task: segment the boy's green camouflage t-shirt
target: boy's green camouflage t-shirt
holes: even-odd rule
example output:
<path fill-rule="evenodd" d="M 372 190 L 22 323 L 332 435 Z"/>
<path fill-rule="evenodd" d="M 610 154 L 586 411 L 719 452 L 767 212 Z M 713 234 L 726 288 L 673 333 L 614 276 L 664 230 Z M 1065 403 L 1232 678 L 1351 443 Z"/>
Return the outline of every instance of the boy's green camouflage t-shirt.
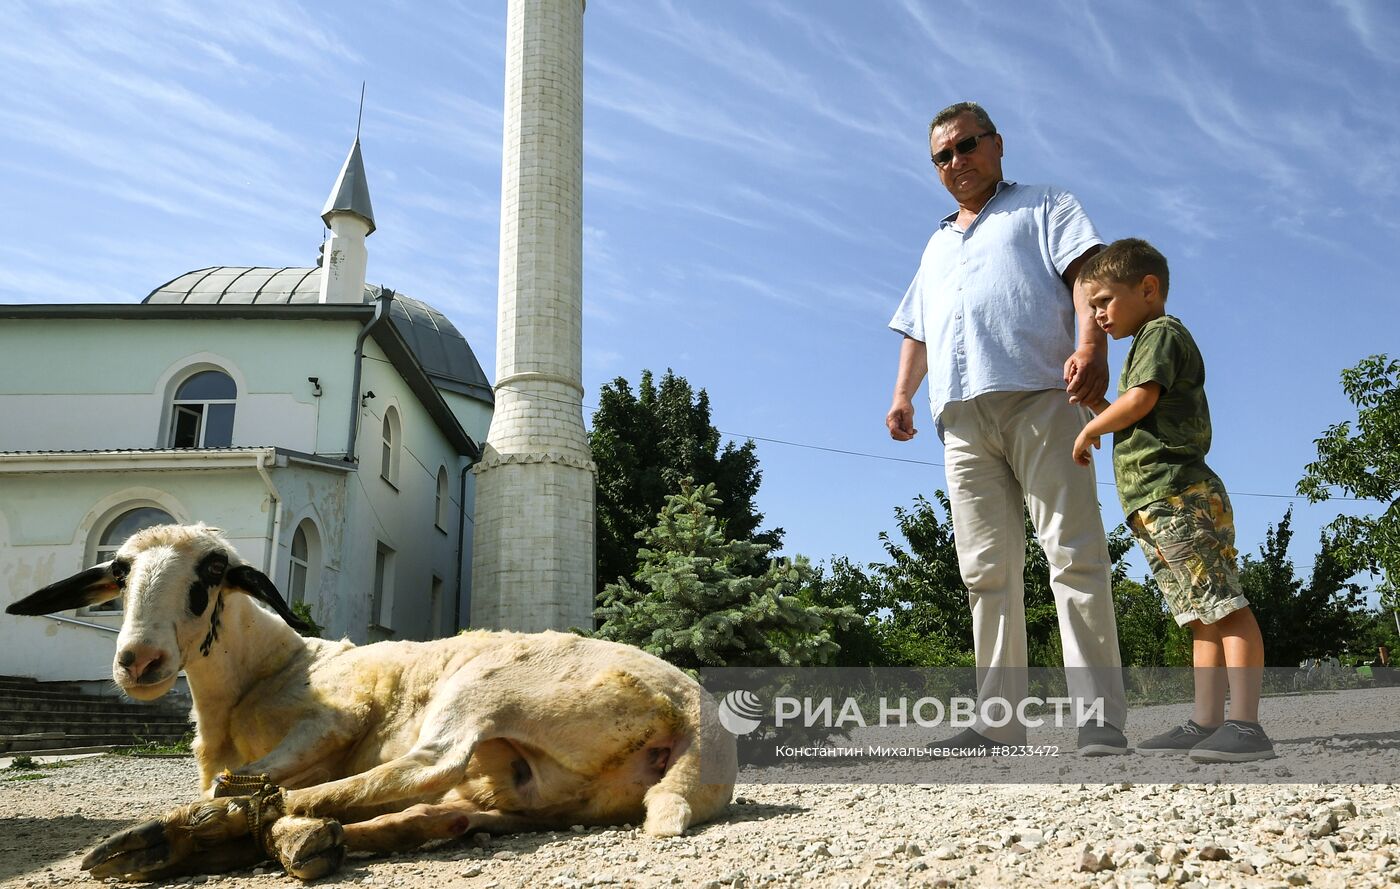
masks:
<path fill-rule="evenodd" d="M 1137 423 L 1114 434 L 1113 461 L 1118 489 L 1125 515 L 1151 503 L 1180 492 L 1191 484 L 1216 477 L 1203 460 L 1211 444 L 1211 425 L 1204 387 L 1205 377 L 1204 363 L 1198 348 L 1185 326 L 1173 316 L 1165 315 L 1147 322 L 1135 335 L 1120 376 L 1118 396 L 1144 383 L 1155 382 L 1163 387 L 1154 409 Z"/>

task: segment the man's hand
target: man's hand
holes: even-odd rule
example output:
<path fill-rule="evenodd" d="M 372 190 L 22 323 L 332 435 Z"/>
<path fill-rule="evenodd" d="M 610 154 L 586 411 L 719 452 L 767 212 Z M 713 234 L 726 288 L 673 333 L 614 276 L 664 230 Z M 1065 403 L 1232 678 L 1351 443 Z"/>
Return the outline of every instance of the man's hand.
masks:
<path fill-rule="evenodd" d="M 886 424 L 891 438 L 897 441 L 909 441 L 918 433 L 913 424 L 914 408 L 910 399 L 896 399 L 886 417 Z"/>
<path fill-rule="evenodd" d="M 1101 401 L 1107 388 L 1109 376 L 1108 371 L 1107 350 L 1091 345 L 1081 345 L 1066 361 L 1064 367 L 1064 378 L 1067 384 L 1069 399 L 1072 404 L 1081 404 L 1094 405 Z"/>
<path fill-rule="evenodd" d="M 1100 435 L 1088 435 L 1085 431 L 1081 431 L 1077 437 L 1073 447 L 1073 458 L 1076 463 L 1082 466 L 1090 466 L 1092 459 L 1090 448 L 1100 449 Z"/>

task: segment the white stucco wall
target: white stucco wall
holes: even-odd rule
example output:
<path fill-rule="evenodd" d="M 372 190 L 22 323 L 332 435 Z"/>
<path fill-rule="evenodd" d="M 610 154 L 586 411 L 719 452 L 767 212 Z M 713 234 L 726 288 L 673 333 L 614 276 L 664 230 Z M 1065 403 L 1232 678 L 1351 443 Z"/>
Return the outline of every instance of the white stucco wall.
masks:
<path fill-rule="evenodd" d="M 222 367 L 240 387 L 233 431 L 233 446 L 277 446 L 309 453 L 340 454 L 345 450 L 351 405 L 354 341 L 361 327 L 354 321 L 280 320 L 114 320 L 35 318 L 7 320 L 0 328 L 0 417 L 0 451 L 153 448 L 168 446 L 169 397 L 193 367 Z M 307 377 L 319 377 L 323 396 L 316 398 Z M 55 356 L 71 356 L 74 360 L 55 360 Z"/>
<path fill-rule="evenodd" d="M 5 533 L 0 542 L 0 609 L 44 586 L 88 568 L 95 534 L 100 532 L 104 522 L 129 508 L 157 505 L 181 521 L 203 521 L 221 528 L 246 561 L 262 566 L 268 525 L 266 489 L 254 469 L 236 471 L 56 473 L 0 477 L 0 517 Z M 108 627 L 106 631 L 44 617 L 0 615 L 0 674 L 56 679 L 104 679 L 109 677 L 120 618 L 114 615 L 77 615 L 68 611 L 63 616 Z"/>
<path fill-rule="evenodd" d="M 89 565 L 93 538 L 115 514 L 138 505 L 160 506 L 180 521 L 203 521 L 222 528 L 245 560 L 267 571 L 280 590 L 287 595 L 292 537 L 302 520 L 312 521 L 317 539 L 306 599 L 326 635 L 368 641 L 376 543 L 382 542 L 396 551 L 391 638 L 427 639 L 435 625 L 447 635 L 470 580 L 470 544 L 460 549 L 466 567 L 459 572 L 458 512 L 466 458 L 459 456 L 373 339 L 366 340 L 360 392 L 376 392 L 363 406 L 350 393 L 359 323 L 279 320 L 92 321 L 77 319 L 21 319 L 0 326 L 0 452 L 132 450 L 165 447 L 170 395 L 191 369 L 216 366 L 231 374 L 239 389 L 232 444 L 236 447 L 277 447 L 339 459 L 347 445 L 351 413 L 359 414 L 358 463 L 330 468 L 283 454 L 268 472 L 277 497 L 270 496 L 263 478 L 251 465 L 234 470 L 105 471 L 97 464 L 79 472 L 0 473 L 0 608 Z M 116 633 L 42 617 L 0 616 L 0 673 L 52 679 L 104 679 L 110 672 Z M 402 421 L 398 480 L 392 487 L 380 478 L 381 429 L 385 407 L 394 405 Z M 490 406 L 452 393 L 443 393 L 474 439 L 481 442 L 490 423 Z M 449 519 L 441 530 L 434 525 L 438 467 L 448 469 Z M 436 622 L 429 606 L 434 575 L 443 581 Z M 78 619 L 116 629 L 121 619 L 98 614 Z M 307 376 L 318 376 L 323 395 L 315 399 Z"/>
<path fill-rule="evenodd" d="M 314 620 L 324 627 L 328 639 L 352 635 L 348 614 L 353 609 L 344 583 L 346 530 L 349 518 L 348 492 L 355 484 L 352 471 L 328 470 L 291 462 L 269 474 L 283 501 L 283 510 L 271 577 L 281 593 L 290 601 L 290 560 L 292 540 L 298 527 L 308 520 L 314 529 L 314 538 L 308 541 L 310 545 L 306 600 Z"/>
<path fill-rule="evenodd" d="M 485 442 L 490 426 L 493 410 L 492 405 L 471 397 L 454 392 L 443 390 L 442 395 L 467 434 L 479 445 Z"/>
<path fill-rule="evenodd" d="M 423 407 L 372 340 L 366 343 L 362 390 L 374 391 L 377 397 L 367 400 L 361 411 L 357 450 L 361 468 L 348 493 L 351 521 L 346 534 L 347 565 L 345 589 L 362 591 L 362 609 L 353 617 L 363 633 L 370 623 L 369 605 L 372 593 L 377 545 L 381 543 L 394 550 L 393 605 L 389 624 L 390 638 L 428 639 L 434 620 L 428 606 L 434 575 L 443 581 L 438 623 L 443 633 L 453 632 L 454 606 L 458 593 L 457 542 L 461 476 L 467 458 L 459 457 Z M 385 412 L 391 406 L 399 413 L 402 447 L 396 482 L 391 485 L 381 477 L 382 432 Z M 445 529 L 434 525 L 438 468 L 447 467 L 450 518 Z M 462 584 L 469 583 L 469 570 L 461 572 Z"/>

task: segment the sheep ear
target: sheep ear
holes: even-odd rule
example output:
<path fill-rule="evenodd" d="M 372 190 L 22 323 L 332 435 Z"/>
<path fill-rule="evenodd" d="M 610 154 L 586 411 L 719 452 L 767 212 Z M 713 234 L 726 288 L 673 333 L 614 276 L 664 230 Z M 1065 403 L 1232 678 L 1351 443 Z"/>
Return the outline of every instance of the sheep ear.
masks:
<path fill-rule="evenodd" d="M 112 562 L 108 561 L 88 569 L 73 576 L 46 586 L 23 599 L 8 606 L 5 612 L 17 615 L 43 615 L 97 604 L 116 598 L 122 591 L 110 569 Z"/>
<path fill-rule="evenodd" d="M 273 583 L 265 574 L 249 565 L 241 565 L 229 569 L 224 580 L 225 586 L 232 586 L 241 589 L 253 597 L 269 605 L 283 618 L 286 623 L 299 632 L 307 631 L 311 628 L 293 613 Z"/>

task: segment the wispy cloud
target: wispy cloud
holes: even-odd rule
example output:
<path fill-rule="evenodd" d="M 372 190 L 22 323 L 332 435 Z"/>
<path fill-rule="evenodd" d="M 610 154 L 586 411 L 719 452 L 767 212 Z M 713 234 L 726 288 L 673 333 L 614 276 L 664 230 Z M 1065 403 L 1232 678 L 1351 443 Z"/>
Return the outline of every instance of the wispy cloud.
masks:
<path fill-rule="evenodd" d="M 193 32 L 241 47 L 257 50 L 298 67 L 325 73 L 332 72 L 331 62 L 335 60 L 358 62 L 362 60 L 337 35 L 318 25 L 316 19 L 298 4 L 284 0 L 258 0 L 227 6 L 169 0 L 142 5 L 147 14 L 153 13 Z"/>
<path fill-rule="evenodd" d="M 422 106 L 412 110 L 373 102 L 366 132 L 405 142 L 451 146 L 478 163 L 497 165 L 501 156 L 503 113 L 500 105 L 489 105 L 458 93 L 435 88 L 417 97 Z"/>
<path fill-rule="evenodd" d="M 819 17 L 813 16 L 807 8 L 795 8 L 778 0 L 764 0 L 760 6 L 767 14 L 800 33 L 818 50 L 856 72 L 890 113 L 881 117 L 875 136 L 885 138 L 898 121 L 923 116 L 925 111 L 921 103 L 911 100 L 907 93 L 908 79 L 891 72 L 890 68 L 878 68 L 865 57 L 879 54 L 879 49 L 862 45 L 858 51 L 854 35 L 847 30 L 837 28 Z M 858 125 L 857 130 L 865 131 L 866 127 Z"/>
<path fill-rule="evenodd" d="M 1346 24 L 1355 34 L 1366 51 L 1379 61 L 1392 65 L 1400 63 L 1400 25 L 1394 17 L 1395 7 L 1390 2 L 1371 3 L 1366 0 L 1332 0 L 1332 5 L 1341 12 Z"/>
<path fill-rule="evenodd" d="M 730 270 L 711 267 L 701 269 L 710 279 L 723 283 L 737 285 L 772 302 L 794 307 L 813 308 L 809 300 L 805 300 L 793 291 L 779 286 L 770 281 Z"/>
<path fill-rule="evenodd" d="M 837 221 L 830 213 L 814 208 L 810 203 L 786 199 L 772 192 L 740 184 L 733 184 L 728 187 L 728 193 L 761 211 L 764 216 L 775 216 L 791 220 L 809 228 L 859 244 L 868 245 L 876 241 L 882 241 L 890 246 L 894 244 L 884 234 L 868 226 L 856 227 Z"/>
<path fill-rule="evenodd" d="M 663 82 L 595 57 L 587 60 L 588 70 L 592 72 L 591 91 L 584 94 L 587 105 L 625 115 L 653 129 L 685 141 L 718 146 L 767 165 L 791 163 L 795 158 L 812 158 L 812 150 L 798 145 L 791 139 L 729 113 L 715 94 L 685 94 L 663 86 Z"/>
<path fill-rule="evenodd" d="M 745 39 L 739 32 L 704 22 L 671 0 L 659 0 L 657 15 L 634 16 L 627 21 L 649 37 L 669 44 L 695 57 L 722 75 L 747 86 L 775 96 L 791 111 L 802 112 L 818 116 L 847 129 L 870 136 L 884 136 L 888 131 L 888 127 L 855 109 L 833 103 L 827 91 L 820 88 L 806 72 L 784 61 L 760 44 Z"/>
<path fill-rule="evenodd" d="M 1197 190 L 1188 186 L 1147 187 L 1143 192 L 1150 200 L 1153 218 L 1164 222 L 1190 238 L 1209 240 L 1218 238 L 1218 231 L 1212 220 L 1213 215 L 1210 205 Z"/>

